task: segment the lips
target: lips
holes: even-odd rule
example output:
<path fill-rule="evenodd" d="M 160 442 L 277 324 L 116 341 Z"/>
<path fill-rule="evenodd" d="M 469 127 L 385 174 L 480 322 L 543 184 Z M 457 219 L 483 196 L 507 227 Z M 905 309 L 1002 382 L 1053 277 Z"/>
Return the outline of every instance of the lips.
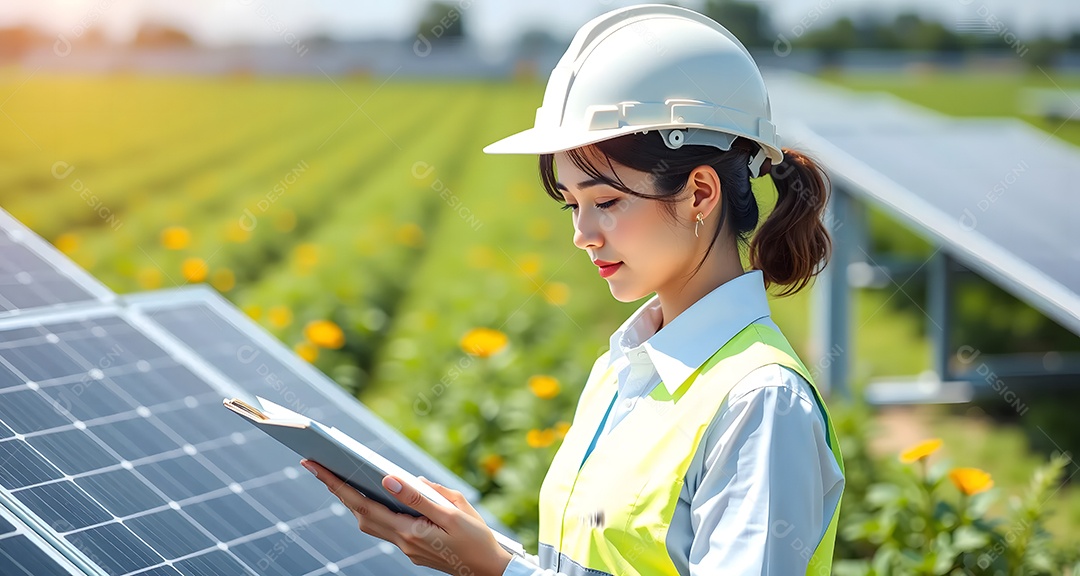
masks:
<path fill-rule="evenodd" d="M 605 264 L 598 264 L 598 271 L 600 276 L 606 278 L 612 275 L 621 268 L 623 262 L 616 262 L 618 263 Z M 598 262 L 605 262 L 603 261 L 595 261 Z"/>
<path fill-rule="evenodd" d="M 606 266 L 610 266 L 621 262 L 612 262 L 600 260 L 594 260 L 593 263 L 598 266 L 602 267 Z"/>

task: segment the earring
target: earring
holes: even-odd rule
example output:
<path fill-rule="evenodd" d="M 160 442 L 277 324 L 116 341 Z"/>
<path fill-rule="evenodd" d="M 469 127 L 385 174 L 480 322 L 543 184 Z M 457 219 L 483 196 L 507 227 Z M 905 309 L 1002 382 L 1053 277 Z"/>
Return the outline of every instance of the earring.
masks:
<path fill-rule="evenodd" d="M 695 237 L 699 237 L 698 228 L 699 225 L 703 223 L 703 215 L 702 213 L 698 213 L 696 217 L 697 222 L 695 224 Z"/>

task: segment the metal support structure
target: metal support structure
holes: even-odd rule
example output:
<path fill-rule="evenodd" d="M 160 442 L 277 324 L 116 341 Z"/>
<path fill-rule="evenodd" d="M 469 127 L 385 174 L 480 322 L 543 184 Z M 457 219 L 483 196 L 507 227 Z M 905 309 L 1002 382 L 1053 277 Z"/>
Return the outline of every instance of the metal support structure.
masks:
<path fill-rule="evenodd" d="M 950 359 L 953 353 L 950 343 L 954 286 L 952 259 L 943 249 L 939 249 L 931 258 L 928 264 L 927 289 L 928 304 L 927 309 L 928 322 L 927 329 L 931 345 L 931 367 L 941 381 L 951 380 Z"/>
<path fill-rule="evenodd" d="M 832 239 L 832 253 L 828 264 L 816 278 L 813 290 L 811 314 L 812 336 L 810 350 L 812 361 L 811 370 L 823 395 L 836 395 L 850 400 L 850 341 L 851 295 L 847 275 L 855 243 L 860 241 L 858 215 L 853 209 L 854 199 L 838 186 L 833 189 L 825 211 L 824 220 Z"/>

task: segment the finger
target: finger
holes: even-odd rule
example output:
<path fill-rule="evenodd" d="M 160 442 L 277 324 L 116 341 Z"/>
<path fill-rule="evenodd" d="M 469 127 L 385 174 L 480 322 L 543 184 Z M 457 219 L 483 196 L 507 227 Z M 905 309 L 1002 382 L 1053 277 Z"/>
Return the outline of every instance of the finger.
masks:
<path fill-rule="evenodd" d="M 430 523 L 424 518 L 416 518 L 408 514 L 401 514 L 391 510 L 381 503 L 366 497 L 339 477 L 329 470 L 315 462 L 305 459 L 300 462 L 304 467 L 316 475 L 355 517 L 362 532 L 389 542 L 401 548 L 404 541 L 403 534 L 422 534 L 426 531 L 416 526 L 417 522 Z"/>
<path fill-rule="evenodd" d="M 477 518 L 481 517 L 479 513 L 474 508 L 463 495 L 460 491 L 450 489 L 440 484 L 433 482 L 422 476 L 418 476 L 419 479 L 434 489 L 453 503 L 457 508 Z"/>
<path fill-rule="evenodd" d="M 452 510 L 430 500 L 416 489 L 402 481 L 401 479 L 391 475 L 383 477 L 382 485 L 401 502 L 420 513 L 437 525 L 445 528 L 452 519 Z"/>
<path fill-rule="evenodd" d="M 329 491 L 339 498 L 343 505 L 359 517 L 364 517 L 381 526 L 397 527 L 398 521 L 397 516 L 403 516 L 390 510 L 382 504 L 366 497 L 339 477 L 324 467 L 315 462 L 308 460 L 301 461 L 305 467 L 315 473 L 316 477 L 326 485 Z M 373 534 L 389 541 L 389 535 Z"/>

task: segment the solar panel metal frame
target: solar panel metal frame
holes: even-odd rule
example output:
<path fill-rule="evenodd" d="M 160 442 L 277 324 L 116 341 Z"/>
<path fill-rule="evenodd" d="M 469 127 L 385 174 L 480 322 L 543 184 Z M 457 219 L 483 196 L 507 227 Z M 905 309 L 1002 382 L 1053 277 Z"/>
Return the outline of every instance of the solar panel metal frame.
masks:
<path fill-rule="evenodd" d="M 18 316 L 33 311 L 62 310 L 111 302 L 116 298 L 116 294 L 94 277 L 81 268 L 47 241 L 6 212 L 0 208 L 0 229 L 4 230 L 16 241 L 25 246 L 73 283 L 87 292 L 92 297 L 82 301 L 8 311 L 0 311 L 0 319 Z"/>
<path fill-rule="evenodd" d="M 14 535 L 0 536 L 0 540 L 10 537 L 24 536 L 50 558 L 56 562 L 57 566 L 65 570 L 73 576 L 84 576 L 88 574 L 95 576 L 108 576 L 99 570 L 74 547 L 68 549 L 69 545 L 66 541 L 57 538 L 47 532 L 43 535 L 26 524 L 22 516 L 4 505 L 0 505 L 0 520 L 4 520 L 11 524 L 15 527 Z M 0 504 L 7 504 L 4 493 L 0 492 Z M 70 552 L 70 557 L 64 554 Z"/>

